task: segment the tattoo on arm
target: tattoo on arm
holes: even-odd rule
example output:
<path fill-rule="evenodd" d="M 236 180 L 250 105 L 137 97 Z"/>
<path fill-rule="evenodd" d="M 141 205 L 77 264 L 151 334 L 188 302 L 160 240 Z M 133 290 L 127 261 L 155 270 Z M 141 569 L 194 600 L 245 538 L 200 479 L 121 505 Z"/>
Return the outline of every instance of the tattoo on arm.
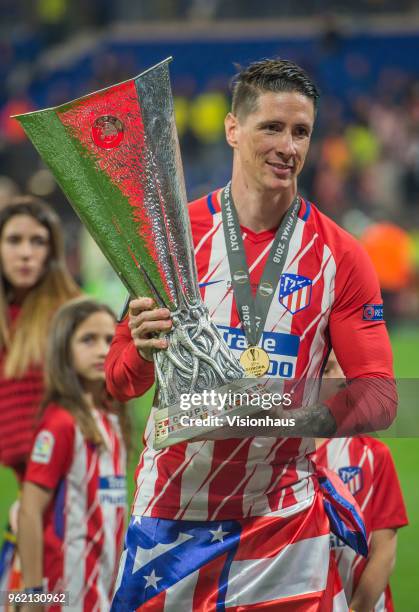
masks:
<path fill-rule="evenodd" d="M 313 406 L 293 410 L 290 414 L 295 420 L 295 425 L 292 429 L 295 431 L 291 435 L 297 436 L 316 437 L 331 437 L 337 432 L 337 425 L 335 420 L 328 408 L 322 404 L 317 404 Z"/>

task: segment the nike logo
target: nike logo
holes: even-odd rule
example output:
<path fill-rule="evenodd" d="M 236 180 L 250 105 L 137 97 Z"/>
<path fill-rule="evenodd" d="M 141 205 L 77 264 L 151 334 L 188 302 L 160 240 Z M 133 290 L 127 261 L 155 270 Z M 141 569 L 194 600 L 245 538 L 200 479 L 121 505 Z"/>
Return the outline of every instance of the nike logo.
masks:
<path fill-rule="evenodd" d="M 210 281 L 202 283 L 199 283 L 199 287 L 205 287 L 214 284 L 219 283 L 224 281 L 222 280 L 219 280 L 215 281 Z"/>

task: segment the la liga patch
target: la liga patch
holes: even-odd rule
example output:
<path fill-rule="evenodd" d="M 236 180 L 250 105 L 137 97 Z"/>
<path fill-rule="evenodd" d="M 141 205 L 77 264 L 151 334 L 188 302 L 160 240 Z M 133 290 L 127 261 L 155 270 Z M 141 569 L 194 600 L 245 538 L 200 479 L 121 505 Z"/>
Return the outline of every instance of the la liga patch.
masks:
<path fill-rule="evenodd" d="M 50 431 L 46 430 L 41 430 L 38 434 L 35 440 L 31 456 L 31 460 L 34 462 L 44 464 L 48 464 L 51 458 L 54 445 L 55 439 L 53 435 Z"/>
<path fill-rule="evenodd" d="M 372 321 L 384 321 L 383 308 L 383 304 L 365 304 L 363 307 L 363 320 Z"/>

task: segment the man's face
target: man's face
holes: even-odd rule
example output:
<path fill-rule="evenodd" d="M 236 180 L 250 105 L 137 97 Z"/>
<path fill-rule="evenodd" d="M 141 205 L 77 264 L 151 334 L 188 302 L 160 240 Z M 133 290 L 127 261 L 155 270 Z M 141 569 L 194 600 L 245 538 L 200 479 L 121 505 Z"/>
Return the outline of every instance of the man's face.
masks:
<path fill-rule="evenodd" d="M 246 183 L 258 189 L 277 191 L 285 190 L 296 186 L 296 179 L 302 170 L 309 147 L 314 121 L 314 105 L 311 99 L 297 92 L 268 92 L 259 94 L 256 110 L 241 118 L 231 114 L 227 115 L 225 123 L 227 141 L 235 151 L 234 163 L 235 170 L 239 172 Z"/>

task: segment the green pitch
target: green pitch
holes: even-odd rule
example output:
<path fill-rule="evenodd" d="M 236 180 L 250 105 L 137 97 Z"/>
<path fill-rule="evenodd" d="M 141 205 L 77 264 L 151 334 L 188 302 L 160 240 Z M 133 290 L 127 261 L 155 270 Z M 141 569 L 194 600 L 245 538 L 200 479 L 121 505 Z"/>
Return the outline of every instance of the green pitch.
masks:
<path fill-rule="evenodd" d="M 398 552 L 397 562 L 391 581 L 397 612 L 409 612 L 413 610 L 419 610 L 419 591 L 415 588 L 418 577 L 418 569 L 417 550 L 419 550 L 419 489 L 417 485 L 419 470 L 419 439 L 406 439 L 383 439 L 391 449 L 399 475 L 408 511 L 410 526 L 399 531 Z M 391 334 L 395 362 L 396 376 L 401 377 L 419 379 L 419 364 L 417 358 L 417 354 L 419 343 L 419 328 L 410 328 L 405 330 L 400 330 Z M 17 486 L 13 475 L 10 471 L 0 467 L 0 525 L 4 525 L 7 519 L 8 510 L 17 493 Z M 141 440 L 141 433 L 148 411 L 144 406 L 149 407 L 152 400 L 151 392 L 135 406 L 133 411 L 134 421 L 134 428 L 137 433 L 136 439 Z M 133 450 L 128 477 L 128 483 L 131 500 L 133 494 L 134 486 L 133 477 L 138 451 Z"/>

